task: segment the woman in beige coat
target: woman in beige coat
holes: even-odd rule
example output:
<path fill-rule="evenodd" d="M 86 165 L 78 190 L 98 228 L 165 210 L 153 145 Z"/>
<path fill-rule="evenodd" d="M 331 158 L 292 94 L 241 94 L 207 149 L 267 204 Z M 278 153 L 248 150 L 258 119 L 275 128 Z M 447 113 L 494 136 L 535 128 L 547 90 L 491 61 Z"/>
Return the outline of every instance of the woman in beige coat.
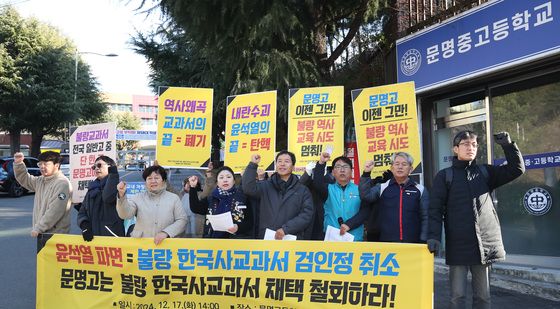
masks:
<path fill-rule="evenodd" d="M 166 191 L 166 186 L 167 174 L 164 168 L 158 165 L 154 165 L 145 169 L 142 176 L 145 181 L 146 192 L 140 193 L 127 200 L 126 193 L 126 182 L 120 182 L 117 187 L 118 191 L 118 196 L 116 209 L 120 218 L 125 219 L 129 219 L 136 215 L 136 224 L 130 237 L 141 238 L 153 237 L 155 245 L 159 245 L 165 238 L 178 236 L 184 232 L 186 223 L 186 214 L 177 195 Z"/>

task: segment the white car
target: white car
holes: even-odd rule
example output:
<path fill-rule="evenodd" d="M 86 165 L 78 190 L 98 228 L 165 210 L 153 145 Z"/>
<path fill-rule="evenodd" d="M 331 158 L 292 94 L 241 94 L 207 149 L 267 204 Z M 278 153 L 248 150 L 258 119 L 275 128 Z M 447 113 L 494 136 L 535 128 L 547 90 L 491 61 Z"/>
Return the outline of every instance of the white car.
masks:
<path fill-rule="evenodd" d="M 65 153 L 61 153 L 61 158 L 60 169 L 63 174 L 68 178 L 70 177 L 70 169 L 69 154 Z"/>

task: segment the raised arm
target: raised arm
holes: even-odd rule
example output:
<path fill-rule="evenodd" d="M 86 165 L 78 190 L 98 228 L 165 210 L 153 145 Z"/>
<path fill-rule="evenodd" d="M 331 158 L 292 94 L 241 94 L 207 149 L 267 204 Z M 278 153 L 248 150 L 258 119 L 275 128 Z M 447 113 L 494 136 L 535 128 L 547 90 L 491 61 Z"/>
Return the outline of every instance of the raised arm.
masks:
<path fill-rule="evenodd" d="M 21 186 L 31 191 L 35 191 L 37 180 L 38 182 L 38 177 L 29 174 L 26 167 L 24 163 L 24 157 L 23 153 L 19 152 L 14 154 L 13 167 L 15 179 L 19 182 Z"/>
<path fill-rule="evenodd" d="M 257 173 L 258 165 L 261 159 L 260 155 L 254 154 L 251 158 L 251 162 L 249 163 L 242 176 L 242 189 L 245 194 L 249 196 L 256 197 L 260 197 L 261 194 L 259 186 L 257 182 Z"/>
<path fill-rule="evenodd" d="M 108 168 L 109 172 L 108 177 L 102 193 L 102 198 L 104 202 L 104 207 L 113 207 L 115 206 L 118 193 L 117 186 L 120 180 L 119 177 L 117 166 L 111 166 Z"/>
<path fill-rule="evenodd" d="M 210 162 L 207 169 L 205 173 L 206 177 L 205 183 L 202 192 L 198 193 L 199 199 L 203 199 L 211 195 L 212 191 L 215 189 L 216 185 L 216 176 L 213 170 L 213 164 L 214 163 Z"/>
<path fill-rule="evenodd" d="M 202 215 L 206 215 L 208 210 L 208 199 L 204 198 L 200 200 L 196 189 L 198 185 L 198 176 L 192 176 L 188 178 L 188 183 L 190 186 L 189 193 L 189 203 L 191 211 L 194 213 Z"/>
<path fill-rule="evenodd" d="M 126 182 L 122 181 L 117 185 L 118 195 L 116 206 L 116 209 L 118 214 L 121 219 L 129 219 L 135 216 L 137 211 L 137 203 L 133 200 L 129 200 L 126 195 Z"/>
<path fill-rule="evenodd" d="M 325 201 L 328 197 L 328 187 L 329 183 L 326 181 L 325 172 L 327 162 L 330 160 L 330 154 L 324 151 L 321 155 L 320 159 L 315 166 L 313 170 L 313 189 L 316 190 L 322 201 Z"/>
<path fill-rule="evenodd" d="M 506 157 L 507 164 L 499 166 L 488 165 L 489 173 L 489 186 L 490 190 L 493 190 L 512 181 L 522 175 L 525 171 L 525 167 L 523 159 L 519 149 L 516 143 L 511 141 L 509 133 L 505 132 L 501 132 L 493 136 L 495 140 L 502 148 Z"/>

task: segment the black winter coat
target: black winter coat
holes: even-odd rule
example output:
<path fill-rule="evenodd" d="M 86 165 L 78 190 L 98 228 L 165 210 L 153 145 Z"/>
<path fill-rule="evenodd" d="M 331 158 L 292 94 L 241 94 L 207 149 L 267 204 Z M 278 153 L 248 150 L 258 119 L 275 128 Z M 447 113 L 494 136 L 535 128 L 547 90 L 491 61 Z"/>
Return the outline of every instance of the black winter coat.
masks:
<path fill-rule="evenodd" d="M 119 175 L 115 167 L 110 167 L 108 176 L 101 180 L 95 180 L 91 183 L 97 182 L 96 186 L 91 184 L 84 198 L 77 217 L 77 223 L 80 227 L 85 220 L 91 222 L 93 234 L 97 236 L 114 236 L 107 230 L 109 229 L 115 234 L 120 237 L 125 236 L 124 225 L 124 221 L 118 215 L 116 210 L 117 186 L 119 182 Z"/>
<path fill-rule="evenodd" d="M 446 248 L 446 264 L 451 265 L 475 265 L 486 264 L 506 259 L 498 217 L 491 195 L 492 191 L 522 175 L 526 169 L 520 152 L 516 144 L 512 143 L 503 147 L 508 164 L 500 166 L 485 165 L 489 174 L 487 178 L 482 174 L 475 161 L 460 161 L 455 156 L 452 167 L 453 177 L 449 187 L 446 183 L 445 170 L 439 171 L 434 180 L 429 208 L 429 228 L 428 239 L 441 240 L 442 220 L 445 224 Z"/>
<path fill-rule="evenodd" d="M 238 225 L 238 232 L 234 235 L 227 232 L 219 231 L 214 231 L 209 221 L 205 219 L 204 238 L 248 238 L 246 234 L 251 230 L 253 221 L 251 208 L 247 203 L 247 199 L 240 187 L 236 187 L 232 197 L 231 203 L 228 210 L 232 215 L 232 219 L 233 223 Z M 208 197 L 199 200 L 198 194 L 196 190 L 192 189 L 189 192 L 189 199 L 191 211 L 197 214 L 204 215 L 217 215 L 223 213 L 218 211 L 218 206 L 220 202 L 219 198 L 214 194 L 216 189 L 212 190 Z"/>
<path fill-rule="evenodd" d="M 243 192 L 248 196 L 256 197 L 260 198 L 259 209 L 259 229 L 258 238 L 263 239 L 266 229 L 268 228 L 274 231 L 282 228 L 285 234 L 289 234 L 296 235 L 298 240 L 304 239 L 304 230 L 309 227 L 312 222 L 314 209 L 311 194 L 306 186 L 300 183 L 298 178 L 293 174 L 287 182 L 282 181 L 277 173 L 273 174 L 268 180 L 256 181 L 257 171 L 258 166 L 250 161 L 242 177 L 242 184 Z"/>

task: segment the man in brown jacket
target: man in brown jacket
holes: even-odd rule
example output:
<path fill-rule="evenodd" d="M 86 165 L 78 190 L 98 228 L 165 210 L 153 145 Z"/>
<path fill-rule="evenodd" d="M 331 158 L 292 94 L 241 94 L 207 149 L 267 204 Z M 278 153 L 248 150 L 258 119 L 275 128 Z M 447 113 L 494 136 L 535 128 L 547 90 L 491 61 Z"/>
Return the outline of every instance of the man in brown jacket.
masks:
<path fill-rule="evenodd" d="M 14 154 L 14 173 L 17 180 L 22 186 L 31 191 L 35 191 L 33 214 L 33 226 L 30 234 L 33 238 L 43 233 L 69 233 L 70 227 L 70 220 L 71 198 L 72 191 L 70 182 L 59 169 L 60 165 L 60 154 L 52 151 L 48 151 L 40 154 L 38 157 L 41 176 L 33 176 L 29 174 L 23 161 L 25 156 L 20 152 Z"/>

